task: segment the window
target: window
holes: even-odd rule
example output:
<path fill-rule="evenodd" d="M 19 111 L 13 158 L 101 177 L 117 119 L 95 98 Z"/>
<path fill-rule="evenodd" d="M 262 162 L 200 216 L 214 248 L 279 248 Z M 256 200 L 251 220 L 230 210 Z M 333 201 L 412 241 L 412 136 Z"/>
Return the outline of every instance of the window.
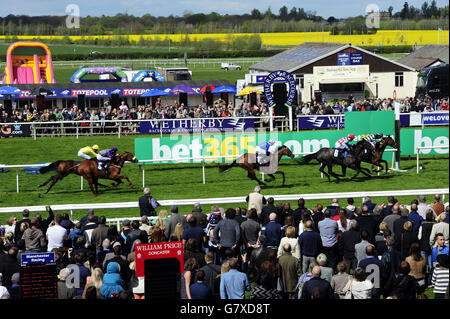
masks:
<path fill-rule="evenodd" d="M 296 79 L 296 83 L 298 86 L 298 88 L 304 88 L 304 76 L 303 74 L 301 75 L 297 75 Z"/>
<path fill-rule="evenodd" d="M 403 72 L 395 72 L 395 87 L 403 87 L 404 79 L 404 77 Z"/>

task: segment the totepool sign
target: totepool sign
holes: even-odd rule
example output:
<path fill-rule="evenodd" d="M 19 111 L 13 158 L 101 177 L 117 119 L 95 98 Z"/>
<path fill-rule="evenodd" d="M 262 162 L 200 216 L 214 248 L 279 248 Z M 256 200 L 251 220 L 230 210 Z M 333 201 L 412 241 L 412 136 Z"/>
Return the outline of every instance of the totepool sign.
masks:
<path fill-rule="evenodd" d="M 269 74 L 266 78 L 264 82 L 264 92 L 267 102 L 270 107 L 274 107 L 276 105 L 274 101 L 271 86 L 275 81 L 278 82 L 283 81 L 288 82 L 289 88 L 287 100 L 284 105 L 290 108 L 295 98 L 296 90 L 296 84 L 294 76 L 290 73 L 286 71 L 282 70 L 278 70 Z"/>

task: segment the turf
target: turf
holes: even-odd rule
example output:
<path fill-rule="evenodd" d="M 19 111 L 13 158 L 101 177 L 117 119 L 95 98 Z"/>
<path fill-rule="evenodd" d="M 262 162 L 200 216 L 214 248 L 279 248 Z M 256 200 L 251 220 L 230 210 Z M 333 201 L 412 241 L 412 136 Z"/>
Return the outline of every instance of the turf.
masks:
<path fill-rule="evenodd" d="M 286 173 L 286 185 L 282 187 L 280 178 L 264 187 L 262 193 L 268 195 L 346 192 L 392 190 L 431 188 L 449 188 L 448 174 L 449 164 L 448 156 L 427 156 L 420 160 L 425 168 L 416 176 L 415 159 L 402 159 L 400 168 L 409 170 L 403 173 L 391 172 L 368 178 L 362 177 L 352 181 L 345 180 L 339 183 L 329 183 L 325 178 L 321 179 L 316 162 L 301 166 L 289 159 L 282 160 L 280 169 Z M 44 194 L 46 189 L 37 187 L 51 176 L 52 172 L 42 175 L 26 174 L 19 168 L 20 193 L 16 193 L 16 168 L 7 173 L 0 173 L 0 207 L 77 203 L 96 203 L 136 201 L 142 193 L 142 172 L 138 165 L 126 164 L 122 172 L 130 177 L 136 188 L 129 188 L 126 182 L 116 188 L 102 189 L 98 197 L 94 197 L 84 181 L 84 190 L 80 190 L 80 177 L 75 175 L 69 176 L 56 184 L 48 194 Z M 154 196 L 159 200 L 199 198 L 244 196 L 253 190 L 256 183 L 247 178 L 247 173 L 238 166 L 221 174 L 215 164 L 206 165 L 206 184 L 202 184 L 202 172 L 200 164 L 152 164 L 145 166 L 145 186 L 150 187 Z M 127 151 L 134 152 L 134 136 L 127 135 L 120 138 L 116 136 L 81 137 L 36 138 L 13 138 L 0 140 L 1 149 L 0 164 L 32 164 L 69 159 L 78 160 L 76 153 L 78 149 L 86 145 L 99 144 L 101 148 L 117 146 L 120 152 Z M 138 216 L 138 209 L 118 210 L 102 211 L 107 217 L 123 217 Z M 409 204 L 412 198 L 404 197 L 403 202 Z M 385 198 L 373 199 L 380 204 L 386 200 Z M 319 201 L 308 201 L 308 205 L 315 204 Z M 226 207 L 233 207 L 239 204 L 233 204 Z M 348 176 L 353 173 L 349 169 Z M 105 181 L 108 185 L 113 182 Z"/>

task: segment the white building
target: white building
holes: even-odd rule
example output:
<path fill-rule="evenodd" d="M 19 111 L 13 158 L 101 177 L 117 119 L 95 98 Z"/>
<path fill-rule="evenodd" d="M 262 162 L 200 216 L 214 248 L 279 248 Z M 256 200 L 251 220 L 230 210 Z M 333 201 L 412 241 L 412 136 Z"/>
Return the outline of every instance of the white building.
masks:
<path fill-rule="evenodd" d="M 314 95 L 330 100 L 334 98 L 347 98 L 351 92 L 356 99 L 367 97 L 384 98 L 399 98 L 414 97 L 417 78 L 417 73 L 414 68 L 404 65 L 350 44 L 336 43 L 318 43 L 306 42 L 253 65 L 249 67 L 249 73 L 245 75 L 245 85 L 263 89 L 264 77 L 271 72 L 278 70 L 285 70 L 295 75 L 297 84 L 298 101 L 309 102 Z"/>

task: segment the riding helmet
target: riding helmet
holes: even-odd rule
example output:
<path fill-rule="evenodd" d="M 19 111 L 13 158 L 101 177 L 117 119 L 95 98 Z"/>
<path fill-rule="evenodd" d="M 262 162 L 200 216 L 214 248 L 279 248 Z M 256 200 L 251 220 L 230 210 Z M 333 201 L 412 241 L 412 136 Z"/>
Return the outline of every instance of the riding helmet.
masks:
<path fill-rule="evenodd" d="M 353 134 L 349 134 L 348 137 L 348 139 L 352 140 L 356 138 L 355 137 Z"/>
<path fill-rule="evenodd" d="M 97 145 L 93 145 L 92 148 L 93 149 L 98 151 L 99 150 L 99 146 Z"/>

